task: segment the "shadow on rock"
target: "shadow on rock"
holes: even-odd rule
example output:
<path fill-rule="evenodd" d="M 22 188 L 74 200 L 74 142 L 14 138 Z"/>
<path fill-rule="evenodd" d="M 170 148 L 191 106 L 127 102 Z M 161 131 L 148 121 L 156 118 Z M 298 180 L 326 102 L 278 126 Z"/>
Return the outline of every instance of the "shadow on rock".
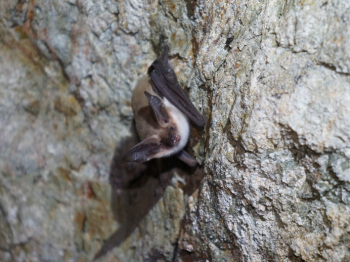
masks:
<path fill-rule="evenodd" d="M 162 197 L 167 186 L 179 186 L 177 185 L 172 185 L 172 178 L 175 172 L 186 180 L 186 184 L 182 188 L 185 194 L 190 195 L 198 188 L 204 175 L 202 169 L 189 167 L 181 161 L 174 157 L 159 159 L 155 159 L 148 162 L 140 164 L 134 163 L 127 163 L 122 160 L 123 154 L 128 151 L 131 147 L 137 143 L 136 137 L 131 137 L 123 141 L 122 145 L 118 146 L 115 151 L 110 170 L 110 182 L 112 186 L 112 208 L 115 218 L 119 224 L 119 229 L 108 238 L 95 256 L 95 260 L 105 255 L 114 248 L 122 244 L 132 233 L 141 221 Z"/>

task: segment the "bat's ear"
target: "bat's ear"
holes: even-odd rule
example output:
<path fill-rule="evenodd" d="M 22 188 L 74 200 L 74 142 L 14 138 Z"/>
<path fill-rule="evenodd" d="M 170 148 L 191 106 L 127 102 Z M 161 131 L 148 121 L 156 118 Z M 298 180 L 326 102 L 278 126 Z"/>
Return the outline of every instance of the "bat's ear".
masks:
<path fill-rule="evenodd" d="M 163 150 L 160 142 L 158 138 L 153 137 L 149 137 L 144 140 L 132 148 L 124 155 L 123 160 L 127 162 L 144 162 L 149 160 L 153 158 L 158 153 Z"/>
<path fill-rule="evenodd" d="M 149 103 L 153 110 L 155 114 L 157 121 L 161 127 L 166 127 L 168 124 L 170 120 L 170 118 L 168 114 L 164 104 L 160 98 L 156 96 L 154 96 L 149 93 L 145 91 L 144 93 L 149 101 Z"/>
<path fill-rule="evenodd" d="M 176 156 L 181 160 L 187 164 L 188 165 L 192 167 L 196 166 L 198 163 L 195 158 L 194 158 L 188 154 L 185 150 L 181 150 Z"/>

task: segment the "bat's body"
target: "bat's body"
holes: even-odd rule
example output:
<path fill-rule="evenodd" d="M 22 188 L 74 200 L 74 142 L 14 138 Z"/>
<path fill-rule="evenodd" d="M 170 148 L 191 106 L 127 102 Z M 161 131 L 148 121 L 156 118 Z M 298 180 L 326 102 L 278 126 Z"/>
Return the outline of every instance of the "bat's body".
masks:
<path fill-rule="evenodd" d="M 142 141 L 127 152 L 124 158 L 125 161 L 140 162 L 148 161 L 150 159 L 174 155 L 189 165 L 194 166 L 198 162 L 183 150 L 188 141 L 189 135 L 189 119 L 199 126 L 205 126 L 205 120 L 197 110 L 187 96 L 178 83 L 175 73 L 168 59 L 168 46 L 165 44 L 165 50 L 162 56 L 154 61 L 148 70 L 148 75 L 141 78 L 134 89 L 132 97 L 132 107 L 138 133 Z"/>
<path fill-rule="evenodd" d="M 172 155 L 177 153 L 185 147 L 189 137 L 189 125 L 188 118 L 165 98 L 161 99 L 158 95 L 154 93 L 152 89 L 151 80 L 148 76 L 143 76 L 138 82 L 133 91 L 132 100 L 132 107 L 135 119 L 137 131 L 142 140 L 151 137 L 167 139 L 169 132 L 166 128 L 162 128 L 158 123 L 152 108 L 149 104 L 149 101 L 144 93 L 145 91 L 152 95 L 157 97 L 164 103 L 166 111 L 167 111 L 171 122 L 175 124 L 177 131 L 175 135 L 178 142 L 167 150 L 164 150 L 156 154 L 153 158 L 157 158 Z"/>

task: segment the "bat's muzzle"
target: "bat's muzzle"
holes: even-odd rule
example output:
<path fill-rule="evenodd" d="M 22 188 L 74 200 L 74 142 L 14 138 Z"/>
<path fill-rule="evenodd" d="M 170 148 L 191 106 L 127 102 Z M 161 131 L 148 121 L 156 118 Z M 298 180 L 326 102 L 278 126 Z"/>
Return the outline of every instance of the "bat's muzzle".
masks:
<path fill-rule="evenodd" d="M 170 140 L 172 144 L 173 145 L 174 145 L 178 144 L 181 138 L 182 137 L 178 134 L 172 134 L 170 138 Z"/>

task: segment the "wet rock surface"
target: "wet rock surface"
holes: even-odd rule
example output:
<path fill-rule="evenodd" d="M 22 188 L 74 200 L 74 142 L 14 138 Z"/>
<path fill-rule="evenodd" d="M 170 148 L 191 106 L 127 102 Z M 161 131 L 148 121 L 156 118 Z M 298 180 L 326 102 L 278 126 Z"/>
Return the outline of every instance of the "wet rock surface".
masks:
<path fill-rule="evenodd" d="M 9 261 L 104 261 L 350 261 L 350 209 L 350 4 L 347 0 L 273 1 L 192 1 L 178 0 L 138 1 L 23 0 L 19 1 L 0 0 L 0 261 Z M 169 43 L 171 60 L 180 83 L 196 106 L 209 121 L 204 131 L 192 127 L 189 147 L 202 166 L 192 169 L 171 158 L 138 165 L 123 163 L 120 156 L 137 141 L 130 104 L 131 92 L 137 80 L 160 53 L 165 40 Z"/>

